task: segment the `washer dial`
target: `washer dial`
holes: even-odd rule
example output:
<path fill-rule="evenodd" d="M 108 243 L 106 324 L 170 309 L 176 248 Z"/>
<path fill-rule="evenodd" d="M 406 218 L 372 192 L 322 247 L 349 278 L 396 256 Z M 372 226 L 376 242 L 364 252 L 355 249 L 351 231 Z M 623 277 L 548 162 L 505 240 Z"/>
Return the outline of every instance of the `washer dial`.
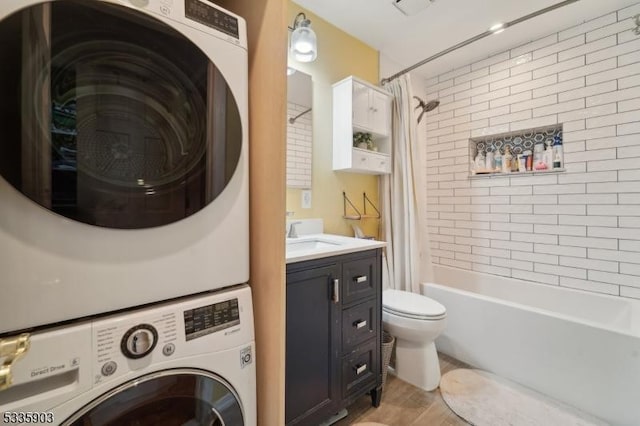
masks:
<path fill-rule="evenodd" d="M 156 345 L 157 344 L 158 336 L 157 330 L 150 324 L 140 324 L 128 330 L 124 335 L 121 341 L 121 349 L 126 358 L 135 359 L 141 358 L 152 352 Z"/>

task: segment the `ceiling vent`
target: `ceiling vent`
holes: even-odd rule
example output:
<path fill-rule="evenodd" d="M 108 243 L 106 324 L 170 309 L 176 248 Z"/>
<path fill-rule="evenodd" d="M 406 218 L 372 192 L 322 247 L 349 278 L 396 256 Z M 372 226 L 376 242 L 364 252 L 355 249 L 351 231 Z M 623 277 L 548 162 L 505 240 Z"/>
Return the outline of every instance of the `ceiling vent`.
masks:
<path fill-rule="evenodd" d="M 407 16 L 411 16 L 416 14 L 427 8 L 427 7 L 436 0 L 393 0 L 393 5 L 405 15 Z"/>

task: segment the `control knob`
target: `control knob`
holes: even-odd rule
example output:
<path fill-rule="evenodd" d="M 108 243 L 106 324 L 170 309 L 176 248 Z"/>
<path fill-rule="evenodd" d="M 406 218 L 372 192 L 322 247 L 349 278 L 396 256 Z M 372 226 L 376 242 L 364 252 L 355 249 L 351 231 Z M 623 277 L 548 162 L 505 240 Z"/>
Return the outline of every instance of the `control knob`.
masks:
<path fill-rule="evenodd" d="M 128 330 L 124 335 L 121 341 L 121 349 L 126 358 L 135 359 L 141 358 L 152 352 L 156 345 L 157 344 L 158 336 L 157 330 L 150 324 L 140 324 Z"/>

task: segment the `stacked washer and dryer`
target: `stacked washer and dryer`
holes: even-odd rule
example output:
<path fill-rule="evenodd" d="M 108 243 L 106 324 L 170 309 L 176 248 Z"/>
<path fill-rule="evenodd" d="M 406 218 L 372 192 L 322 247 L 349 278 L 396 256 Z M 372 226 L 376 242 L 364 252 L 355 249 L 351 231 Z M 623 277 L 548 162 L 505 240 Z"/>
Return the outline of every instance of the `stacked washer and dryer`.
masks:
<path fill-rule="evenodd" d="M 0 4 L 0 176 L 0 422 L 81 425 L 256 425 L 256 403 L 254 325 L 249 277 L 247 47 L 245 20 L 205 0 L 3 0 Z"/>

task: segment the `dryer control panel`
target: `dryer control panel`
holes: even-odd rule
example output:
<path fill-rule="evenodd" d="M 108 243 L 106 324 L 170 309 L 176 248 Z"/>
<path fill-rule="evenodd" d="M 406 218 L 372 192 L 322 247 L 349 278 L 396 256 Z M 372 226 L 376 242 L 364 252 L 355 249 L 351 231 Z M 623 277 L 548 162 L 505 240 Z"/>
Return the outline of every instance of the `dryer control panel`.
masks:
<path fill-rule="evenodd" d="M 184 25 L 203 31 L 207 34 L 216 37 L 243 48 L 247 49 L 246 21 L 241 17 L 215 4 L 210 0 L 118 0 L 125 5 L 152 13 L 162 20 L 170 19 Z"/>
<path fill-rule="evenodd" d="M 237 18 L 217 8 L 215 8 L 206 3 L 199 0 L 185 0 L 185 16 L 190 19 L 234 37 L 239 40 L 238 20 Z"/>

